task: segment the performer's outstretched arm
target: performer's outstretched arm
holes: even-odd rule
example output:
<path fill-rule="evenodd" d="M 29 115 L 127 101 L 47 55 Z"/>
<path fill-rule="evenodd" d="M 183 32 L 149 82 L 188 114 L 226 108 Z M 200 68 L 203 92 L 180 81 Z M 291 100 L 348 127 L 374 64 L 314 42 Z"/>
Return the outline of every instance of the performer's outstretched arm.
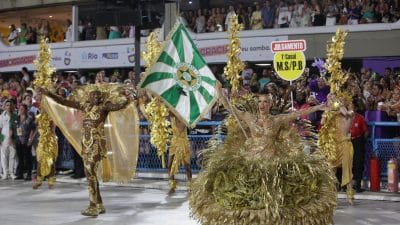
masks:
<path fill-rule="evenodd" d="M 63 105 L 77 109 L 81 109 L 79 102 L 77 102 L 70 100 L 64 98 L 60 96 L 46 90 L 44 92 L 42 89 L 42 93 L 46 95 L 51 98 L 58 103 Z"/>
<path fill-rule="evenodd" d="M 310 108 L 297 111 L 287 114 L 285 114 L 277 116 L 276 117 L 281 119 L 284 120 L 288 121 L 293 120 L 299 117 L 310 114 L 311 113 L 318 111 L 323 111 L 326 109 L 326 105 L 325 104 L 321 104 Z"/>

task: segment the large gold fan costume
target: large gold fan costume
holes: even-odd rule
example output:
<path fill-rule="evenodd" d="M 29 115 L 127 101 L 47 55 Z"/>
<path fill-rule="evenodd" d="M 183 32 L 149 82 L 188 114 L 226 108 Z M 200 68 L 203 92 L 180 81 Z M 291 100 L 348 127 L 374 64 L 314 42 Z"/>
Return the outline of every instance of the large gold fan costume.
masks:
<path fill-rule="evenodd" d="M 336 206 L 336 193 L 335 178 L 328 164 L 322 155 L 316 154 L 309 155 L 303 152 L 304 143 L 296 131 L 290 126 L 293 116 L 288 115 L 268 116 L 264 118 L 260 118 L 257 113 L 252 113 L 248 110 L 239 117 L 242 123 L 246 124 L 245 131 L 250 136 L 246 139 L 238 124 L 228 120 L 228 134 L 224 143 L 212 146 L 204 152 L 205 165 L 193 185 L 190 197 L 190 206 L 193 216 L 204 225 L 225 224 L 240 225 L 258 225 L 262 224 L 271 225 L 326 225 L 332 223 L 333 212 Z"/>

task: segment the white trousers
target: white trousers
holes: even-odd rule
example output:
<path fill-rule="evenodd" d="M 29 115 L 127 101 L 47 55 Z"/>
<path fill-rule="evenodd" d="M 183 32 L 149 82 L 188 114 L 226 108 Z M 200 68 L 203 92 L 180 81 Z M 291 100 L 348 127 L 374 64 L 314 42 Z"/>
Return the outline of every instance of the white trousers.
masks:
<path fill-rule="evenodd" d="M 18 162 L 17 164 L 16 148 L 12 145 L 11 145 L 3 146 L 3 145 L 0 147 L 1 161 L 1 166 L 3 171 L 2 172 L 3 176 L 11 175 L 15 175 L 16 170 Z"/>

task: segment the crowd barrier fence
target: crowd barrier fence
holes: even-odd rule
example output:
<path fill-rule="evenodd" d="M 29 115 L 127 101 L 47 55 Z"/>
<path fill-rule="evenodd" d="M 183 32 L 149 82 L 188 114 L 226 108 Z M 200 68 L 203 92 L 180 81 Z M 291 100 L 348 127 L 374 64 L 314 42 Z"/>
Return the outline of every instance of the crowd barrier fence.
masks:
<path fill-rule="evenodd" d="M 370 160 L 373 155 L 377 156 L 380 162 L 381 179 L 385 180 L 387 173 L 387 163 L 392 157 L 400 161 L 400 138 L 389 138 L 389 136 L 400 130 L 400 122 L 370 122 L 368 123 L 370 134 L 366 144 L 366 154 L 364 168 L 364 179 L 369 180 L 369 164 Z M 214 135 L 221 123 L 220 121 L 207 121 L 198 123 L 198 126 L 188 135 L 192 149 L 191 160 L 191 168 L 193 173 L 197 173 L 200 171 L 202 164 L 201 150 L 207 148 L 209 140 L 214 137 Z M 161 160 L 157 155 L 157 151 L 155 147 L 150 144 L 150 136 L 147 129 L 148 123 L 146 122 L 141 122 L 140 126 L 142 131 L 147 131 L 140 134 L 139 153 L 136 171 L 141 172 L 167 172 L 167 168 L 162 168 Z M 73 169 L 73 153 L 70 151 L 64 151 L 59 153 L 58 167 L 69 169 Z M 380 135 L 376 136 L 375 132 L 377 128 L 383 129 L 383 133 L 388 135 Z M 219 133 L 215 138 L 222 141 L 224 136 Z M 181 167 L 178 173 L 184 173 L 184 169 Z M 168 157 L 168 153 L 166 153 L 165 160 L 167 161 Z"/>

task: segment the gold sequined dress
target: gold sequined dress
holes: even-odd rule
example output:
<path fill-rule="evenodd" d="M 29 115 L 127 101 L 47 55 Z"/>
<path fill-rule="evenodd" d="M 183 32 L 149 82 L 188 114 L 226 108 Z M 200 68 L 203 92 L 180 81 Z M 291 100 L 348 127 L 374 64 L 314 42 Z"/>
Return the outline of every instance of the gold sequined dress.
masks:
<path fill-rule="evenodd" d="M 262 224 L 273 225 L 314 225 L 322 225 L 331 224 L 336 203 L 335 177 L 323 156 L 318 154 L 307 154 L 303 152 L 304 143 L 298 134 L 291 126 L 289 118 L 285 116 L 270 116 L 262 121 L 254 116 L 248 116 L 246 132 L 250 136 L 246 139 L 237 124 L 228 127 L 228 134 L 223 144 L 215 144 L 203 153 L 205 163 L 202 170 L 193 185 L 190 196 L 190 207 L 192 216 L 204 225 L 224 224 L 241 225 L 258 225 Z"/>

